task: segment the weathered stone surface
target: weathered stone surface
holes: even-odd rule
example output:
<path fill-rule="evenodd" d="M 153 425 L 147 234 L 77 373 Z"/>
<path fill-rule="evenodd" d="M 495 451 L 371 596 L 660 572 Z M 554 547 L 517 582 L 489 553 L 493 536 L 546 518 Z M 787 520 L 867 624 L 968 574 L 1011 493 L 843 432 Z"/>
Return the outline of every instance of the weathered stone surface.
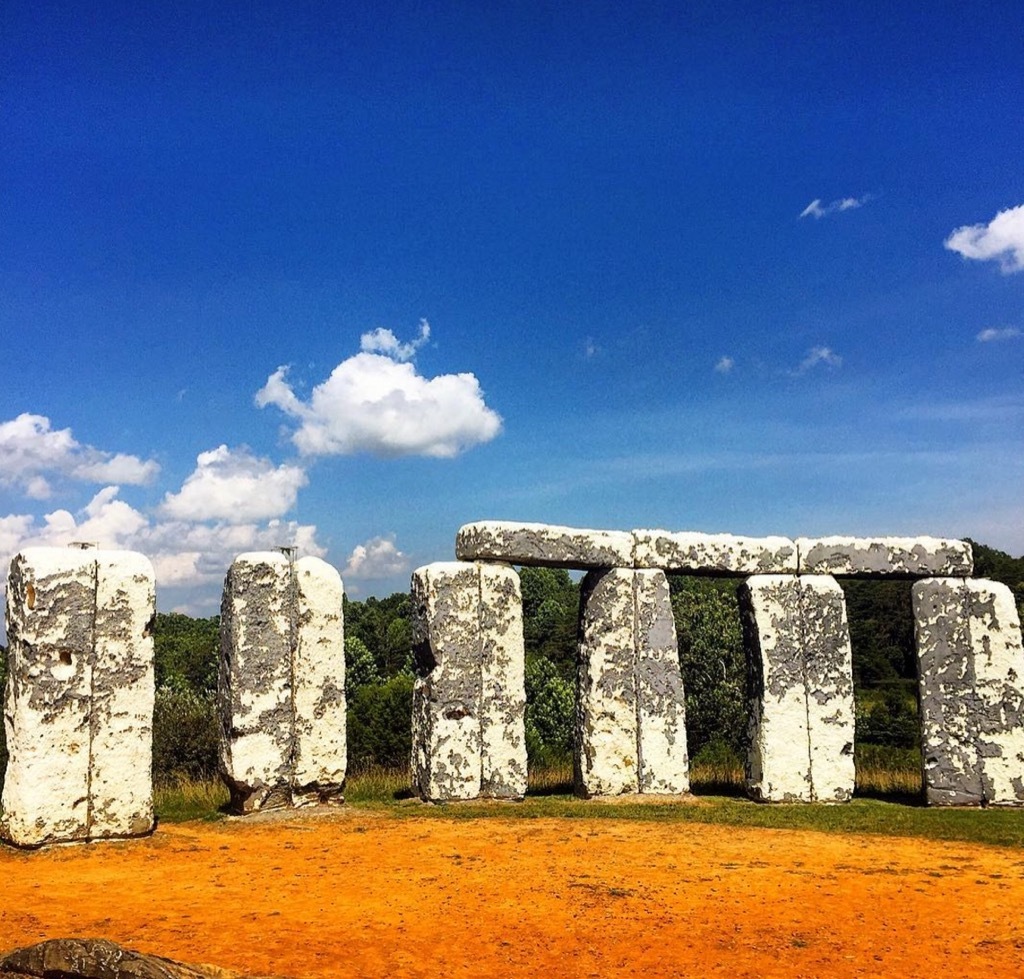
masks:
<path fill-rule="evenodd" d="M 9 758 L 3 793 L 2 837 L 16 845 L 27 846 L 144 834 L 152 829 L 151 751 L 153 692 L 153 647 L 149 632 L 155 609 L 152 565 L 140 555 L 91 549 L 27 548 L 12 559 L 7 591 L 8 664 L 5 721 Z"/>
<path fill-rule="evenodd" d="M 221 716 L 221 773 L 232 794 L 232 808 L 243 813 L 268 808 L 324 802 L 341 802 L 346 770 L 345 684 L 342 581 L 336 570 L 318 558 L 306 557 L 294 562 L 284 553 L 271 551 L 239 554 L 228 571 L 222 604 L 219 697 Z"/>
<path fill-rule="evenodd" d="M 99 551 L 94 552 L 97 561 L 95 649 L 93 664 L 91 728 L 92 732 L 91 838 L 133 836 L 151 832 L 154 822 L 152 795 L 152 732 L 155 686 L 153 624 L 155 613 L 155 573 L 149 560 L 140 553 Z"/>
<path fill-rule="evenodd" d="M 1011 591 L 1005 586 L 991 581 L 936 577 L 916 583 L 912 592 L 918 655 L 924 785 L 927 802 L 934 805 L 1024 805 L 1024 663 L 1019 619 Z"/>
<path fill-rule="evenodd" d="M 835 581 L 825 576 L 766 575 L 749 577 L 739 592 L 748 665 L 749 737 L 747 788 L 752 797 L 767 802 L 802 801 L 847 801 L 854 789 L 854 713 L 851 648 L 842 593 Z"/>
<path fill-rule="evenodd" d="M 784 537 L 751 538 L 724 534 L 707 534 L 691 532 L 671 532 L 663 530 L 633 530 L 634 558 L 636 568 L 659 568 L 669 571 L 684 571 L 725 575 L 744 575 L 778 573 L 797 573 L 797 548 L 793 541 Z"/>
<path fill-rule="evenodd" d="M 413 694 L 413 787 L 423 800 L 447 801 L 485 796 L 519 798 L 526 791 L 525 700 L 521 599 L 518 575 L 509 567 L 463 562 L 440 562 L 417 569 L 412 576 L 414 654 L 417 674 Z"/>
<path fill-rule="evenodd" d="M 829 574 L 837 576 L 896 577 L 968 576 L 973 572 L 973 557 L 970 544 L 966 541 L 925 537 L 891 538 L 836 537 L 798 538 L 796 542 L 799 552 L 799 573 L 804 574 Z"/>
<path fill-rule="evenodd" d="M 291 778 L 294 804 L 342 803 L 347 766 L 343 585 L 338 570 L 319 558 L 308 556 L 295 561 L 294 570 L 297 593 L 297 627 L 293 654 L 294 766 Z"/>
<path fill-rule="evenodd" d="M 40 979 L 244 979 L 240 974 L 213 967 L 184 965 L 162 957 L 140 953 L 102 939 L 67 938 L 50 940 L 9 952 L 0 959 L 0 973 L 16 977 L 36 977 Z"/>
<path fill-rule="evenodd" d="M 583 580 L 581 592 L 581 636 L 578 662 L 576 750 L 574 772 L 577 793 L 584 797 L 639 793 L 684 793 L 689 787 L 685 729 L 685 704 L 667 582 L 663 572 L 656 570 L 611 569 L 591 572 Z"/>
<path fill-rule="evenodd" d="M 461 560 L 501 561 L 519 565 L 574 568 L 633 567 L 633 536 L 627 532 L 581 529 L 533 523 L 520 523 L 501 521 L 483 521 L 467 524 L 459 529 L 456 539 L 456 556 Z"/>
<path fill-rule="evenodd" d="M 243 553 L 233 561 L 226 578 L 221 607 L 220 639 L 221 643 L 218 696 L 221 713 L 221 776 L 231 791 L 233 808 L 241 813 L 290 804 L 294 718 L 292 706 L 292 647 L 297 615 L 297 594 L 290 561 L 283 553 L 270 551 Z"/>

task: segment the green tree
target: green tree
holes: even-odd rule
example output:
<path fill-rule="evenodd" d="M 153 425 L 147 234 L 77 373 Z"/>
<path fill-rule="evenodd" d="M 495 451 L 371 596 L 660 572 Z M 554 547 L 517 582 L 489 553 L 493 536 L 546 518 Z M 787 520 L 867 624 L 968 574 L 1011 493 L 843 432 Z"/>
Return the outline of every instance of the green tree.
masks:
<path fill-rule="evenodd" d="M 524 639 L 527 653 L 542 655 L 555 664 L 565 678 L 574 675 L 577 643 L 577 624 L 580 598 L 579 587 L 564 569 L 524 567 L 519 570 L 523 605 Z"/>
<path fill-rule="evenodd" d="M 347 699 L 351 699 L 359 689 L 365 686 L 379 682 L 379 676 L 375 659 L 365 643 L 356 636 L 347 636 L 344 643 L 346 666 L 346 676 L 345 683 Z"/>
<path fill-rule="evenodd" d="M 219 642 L 219 617 L 194 618 L 178 613 L 157 613 L 154 622 L 154 647 L 156 682 L 158 687 L 170 683 L 181 684 L 198 693 L 215 692 L 217 685 Z"/>
<path fill-rule="evenodd" d="M 399 674 L 381 683 L 371 683 L 358 688 L 348 702 L 347 730 L 349 771 L 356 772 L 375 766 L 391 768 L 407 768 L 410 762 L 411 752 L 411 719 L 413 678 L 406 674 Z"/>
<path fill-rule="evenodd" d="M 574 683 L 563 675 L 552 661 L 540 654 L 531 654 L 526 657 L 525 672 L 526 706 L 525 725 L 527 752 L 530 765 L 548 766 L 566 762 L 572 758 L 575 702 Z"/>

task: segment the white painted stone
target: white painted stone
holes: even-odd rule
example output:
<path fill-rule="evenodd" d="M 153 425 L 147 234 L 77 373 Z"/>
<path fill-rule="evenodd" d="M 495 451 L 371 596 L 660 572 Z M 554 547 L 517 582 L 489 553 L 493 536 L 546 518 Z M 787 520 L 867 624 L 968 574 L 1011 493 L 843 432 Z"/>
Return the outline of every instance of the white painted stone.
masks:
<path fill-rule="evenodd" d="M 633 567 L 633 536 L 627 532 L 581 529 L 535 523 L 522 523 L 502 521 L 483 521 L 464 525 L 458 532 L 456 539 L 456 556 L 461 560 L 497 561 L 530 566 L 580 568 Z"/>
<path fill-rule="evenodd" d="M 583 797 L 619 795 L 625 793 L 678 794 L 689 790 L 685 724 L 685 702 L 667 580 L 661 570 L 612 569 L 588 573 L 581 589 L 581 641 L 578 661 L 575 775 L 576 792 Z"/>
<path fill-rule="evenodd" d="M 633 571 L 626 569 L 611 569 L 606 571 L 592 571 L 584 578 L 581 589 L 581 632 L 577 682 L 577 729 L 574 778 L 577 794 L 584 797 L 616 795 L 639 792 L 639 746 L 635 670 L 635 628 Z"/>
<path fill-rule="evenodd" d="M 750 709 L 747 789 L 754 798 L 768 802 L 847 801 L 854 789 L 854 716 L 851 650 L 843 594 L 833 579 L 823 576 L 766 575 L 750 577 L 739 591 L 749 672 Z"/>
<path fill-rule="evenodd" d="M 292 641 L 297 612 L 295 586 L 288 557 L 277 551 L 241 553 L 233 562 L 226 577 L 221 610 L 221 652 L 217 694 L 222 715 L 220 772 L 232 795 L 232 807 L 241 813 L 290 804 L 294 716 L 292 706 Z"/>
<path fill-rule="evenodd" d="M 1019 618 L 1011 591 L 1005 586 L 992 581 L 956 578 L 934 578 L 915 583 L 912 594 L 918 655 L 924 785 L 929 805 L 1024 805 L 1024 696 L 1022 692 L 1024 669 Z"/>
<path fill-rule="evenodd" d="M 152 792 L 152 734 L 155 686 L 153 623 L 155 612 L 155 574 L 150 560 L 139 553 L 102 551 L 87 552 L 96 555 L 96 615 L 92 713 L 91 838 L 136 836 L 151 831 L 154 824 Z"/>
<path fill-rule="evenodd" d="M 447 801 L 485 796 L 519 798 L 526 792 L 524 657 L 519 579 L 512 568 L 469 562 L 440 562 L 417 569 L 412 576 L 414 654 L 417 674 L 413 694 L 413 786 L 423 800 Z"/>
<path fill-rule="evenodd" d="M 656 570 L 634 571 L 634 604 L 636 620 L 636 686 L 640 769 L 639 774 L 639 791 L 644 794 L 683 794 L 690 790 L 685 721 L 685 697 L 679 659 L 677 638 L 667 578 L 663 572 Z"/>
<path fill-rule="evenodd" d="M 8 665 L 5 720 L 9 757 L 3 795 L 2 837 L 16 845 L 28 846 L 145 834 L 152 829 L 151 751 L 153 692 L 153 645 L 149 633 L 154 611 L 153 570 L 141 555 L 91 549 L 27 548 L 12 559 L 7 589 Z"/>
<path fill-rule="evenodd" d="M 744 537 L 727 534 L 707 534 L 692 532 L 671 532 L 663 530 L 633 530 L 634 558 L 636 568 L 659 568 L 669 571 L 683 571 L 729 575 L 797 573 L 797 549 L 794 541 L 784 537 Z"/>
<path fill-rule="evenodd" d="M 343 585 L 338 570 L 319 558 L 308 556 L 296 561 L 293 567 L 297 589 L 297 627 L 293 654 L 294 766 L 291 778 L 294 805 L 342 802 L 347 765 L 344 635 L 343 616 Z"/>
<path fill-rule="evenodd" d="M 973 572 L 973 558 L 970 543 L 966 541 L 925 537 L 860 538 L 834 536 L 821 538 L 798 538 L 796 542 L 799 553 L 799 573 L 804 574 L 824 574 L 869 577 L 895 576 L 899 577 L 968 576 Z"/>

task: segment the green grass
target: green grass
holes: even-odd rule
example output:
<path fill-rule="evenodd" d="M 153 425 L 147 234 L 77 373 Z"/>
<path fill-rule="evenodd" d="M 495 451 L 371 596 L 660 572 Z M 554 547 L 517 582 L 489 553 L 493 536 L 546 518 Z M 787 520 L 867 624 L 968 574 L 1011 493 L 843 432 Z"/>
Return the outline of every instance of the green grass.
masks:
<path fill-rule="evenodd" d="M 858 792 L 871 791 L 877 798 L 859 796 L 850 803 L 841 805 L 763 805 L 741 798 L 742 772 L 695 764 L 692 773 L 695 796 L 682 802 L 658 802 L 579 800 L 571 795 L 571 766 L 530 773 L 530 794 L 521 802 L 471 802 L 425 805 L 410 797 L 408 773 L 401 770 L 373 770 L 351 775 L 346 786 L 346 803 L 354 809 L 374 810 L 402 819 L 431 818 L 460 819 L 603 819 L 688 824 L 713 824 L 766 829 L 795 829 L 847 834 L 857 833 L 917 837 L 930 840 L 962 841 L 1008 847 L 1024 847 L 1024 810 L 925 808 L 916 802 L 921 784 L 914 752 L 887 762 L 898 767 L 888 770 L 880 764 L 892 750 L 861 746 L 857 760 L 877 764 L 874 774 L 858 771 Z M 219 818 L 228 793 L 219 784 L 191 782 L 162 787 L 156 793 L 156 809 L 161 821 L 172 822 Z M 720 794 L 726 776 L 733 781 L 726 787 L 731 794 Z M 917 794 L 904 792 L 905 786 L 912 786 Z M 884 783 L 897 788 L 877 788 Z"/>

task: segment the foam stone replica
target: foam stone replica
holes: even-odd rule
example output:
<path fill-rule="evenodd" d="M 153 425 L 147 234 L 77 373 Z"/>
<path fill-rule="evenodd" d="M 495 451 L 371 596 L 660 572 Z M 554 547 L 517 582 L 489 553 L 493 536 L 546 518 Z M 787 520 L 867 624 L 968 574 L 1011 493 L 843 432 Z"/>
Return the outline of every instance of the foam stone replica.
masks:
<path fill-rule="evenodd" d="M 801 574 L 829 574 L 839 576 L 888 577 L 969 576 L 973 570 L 973 558 L 970 542 L 927 537 L 905 538 L 881 538 L 827 537 L 823 538 L 798 538 L 796 542 L 799 550 L 799 570 Z"/>
<path fill-rule="evenodd" d="M 577 745 L 574 774 L 577 794 L 585 797 L 637 793 L 665 794 L 686 793 L 689 789 L 684 696 L 667 580 L 662 571 L 613 569 L 590 572 L 583 581 L 581 603 L 581 636 L 578 665 Z"/>
<path fill-rule="evenodd" d="M 232 793 L 232 808 L 243 813 L 272 807 L 341 801 L 346 772 L 343 611 L 343 586 L 336 570 L 316 557 L 304 557 L 294 563 L 282 552 L 252 552 L 237 556 L 226 577 L 221 614 L 221 654 L 218 686 L 221 715 L 220 765 L 222 777 Z"/>
<path fill-rule="evenodd" d="M 795 573 L 797 569 L 797 548 L 792 540 L 782 537 L 750 538 L 726 534 L 676 533 L 660 530 L 634 530 L 633 534 L 634 542 L 634 559 L 636 568 L 659 568 L 669 571 L 683 571 L 724 575 L 743 575 L 777 573 Z"/>
<path fill-rule="evenodd" d="M 749 730 L 750 740 L 747 763 L 747 790 L 753 798 L 767 802 L 842 802 L 852 797 L 855 777 L 853 751 L 855 714 L 852 677 L 852 657 L 844 597 L 835 579 L 825 576 L 766 575 L 749 577 L 739 592 L 748 665 Z"/>
<path fill-rule="evenodd" d="M 527 788 L 524 658 L 521 593 L 518 574 L 508 566 L 466 562 L 439 562 L 415 570 L 411 586 L 414 609 L 413 635 L 416 676 L 413 693 L 412 730 L 412 777 L 414 790 L 425 801 L 445 801 L 483 797 L 522 798 Z"/>
<path fill-rule="evenodd" d="M 519 565 L 574 568 L 633 567 L 633 538 L 628 532 L 580 529 L 533 523 L 518 523 L 499 521 L 484 521 L 463 525 L 456 536 L 456 556 L 461 560 L 501 561 Z"/>
<path fill-rule="evenodd" d="M 912 591 L 918 657 L 924 787 L 929 805 L 1024 805 L 1024 655 L 1019 618 L 1011 590 L 1001 583 L 977 579 L 939 578 L 917 582 Z"/>
<path fill-rule="evenodd" d="M 152 622 L 155 611 L 154 573 L 150 561 L 137 553 L 91 549 L 27 548 L 12 559 L 7 591 L 8 664 L 5 721 L 9 758 L 3 793 L 2 838 L 19 846 L 33 847 L 45 844 L 143 835 L 153 829 L 151 770 L 154 681 Z"/>

